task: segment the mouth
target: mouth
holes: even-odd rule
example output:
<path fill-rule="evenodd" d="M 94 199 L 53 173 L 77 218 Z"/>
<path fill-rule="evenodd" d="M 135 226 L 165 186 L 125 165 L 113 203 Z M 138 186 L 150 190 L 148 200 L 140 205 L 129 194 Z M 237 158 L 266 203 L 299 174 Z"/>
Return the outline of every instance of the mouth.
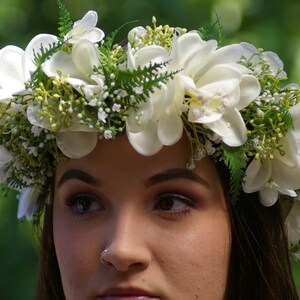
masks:
<path fill-rule="evenodd" d="M 106 295 L 104 296 L 97 297 L 97 300 L 159 300 L 161 299 L 154 296 L 138 295 Z"/>
<path fill-rule="evenodd" d="M 150 293 L 143 290 L 138 289 L 126 288 L 114 288 L 106 290 L 102 295 L 101 295 L 96 298 L 98 300 L 160 300 L 160 298 Z"/>

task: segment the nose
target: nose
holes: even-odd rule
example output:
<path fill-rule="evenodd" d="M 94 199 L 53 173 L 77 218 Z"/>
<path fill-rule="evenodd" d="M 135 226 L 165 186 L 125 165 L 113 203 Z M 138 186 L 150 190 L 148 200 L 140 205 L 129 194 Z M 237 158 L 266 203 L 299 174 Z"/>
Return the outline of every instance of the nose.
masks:
<path fill-rule="evenodd" d="M 122 220 L 115 220 L 111 226 L 107 233 L 108 238 L 107 239 L 106 247 L 101 254 L 101 261 L 103 265 L 109 268 L 112 268 L 120 272 L 128 272 L 134 270 L 141 270 L 145 269 L 149 266 L 151 259 L 151 254 L 146 242 L 145 233 L 143 230 L 144 227 L 132 216 L 125 217 L 123 216 Z"/>

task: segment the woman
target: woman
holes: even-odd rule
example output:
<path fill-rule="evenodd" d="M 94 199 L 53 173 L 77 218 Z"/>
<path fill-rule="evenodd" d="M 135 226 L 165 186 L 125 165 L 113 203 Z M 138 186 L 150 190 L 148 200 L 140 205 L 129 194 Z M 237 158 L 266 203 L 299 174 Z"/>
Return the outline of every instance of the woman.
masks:
<path fill-rule="evenodd" d="M 97 13 L 89 12 L 73 25 L 64 7 L 60 4 L 60 37 L 45 34 L 36 36 L 24 50 L 9 45 L 0 51 L 1 107 L 0 152 L 3 182 L 8 186 L 22 189 L 18 216 L 43 220 L 41 242 L 41 264 L 37 299 L 297 299 L 288 261 L 288 245 L 295 252 L 299 239 L 299 203 L 296 192 L 300 187 L 297 177 L 300 173 L 298 138 L 300 104 L 298 85 L 279 86 L 285 78 L 280 59 L 273 53 L 259 51 L 248 43 L 218 47 L 215 40 L 204 41 L 199 33 L 157 25 L 153 18 L 153 28 L 137 27 L 130 31 L 125 45 L 112 44 L 114 35 L 104 38 L 104 32 L 96 27 Z M 287 238 L 280 201 L 284 203 L 289 242 Z"/>

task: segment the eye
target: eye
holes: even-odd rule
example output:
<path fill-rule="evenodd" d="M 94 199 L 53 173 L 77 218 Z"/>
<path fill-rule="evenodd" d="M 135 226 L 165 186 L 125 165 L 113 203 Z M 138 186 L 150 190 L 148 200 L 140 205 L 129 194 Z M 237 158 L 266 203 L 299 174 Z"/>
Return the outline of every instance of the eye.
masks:
<path fill-rule="evenodd" d="M 158 196 L 156 200 L 156 205 L 155 203 L 154 209 L 160 211 L 164 214 L 172 216 L 172 215 L 177 216 L 181 216 L 179 215 L 189 213 L 192 208 L 196 207 L 196 202 L 193 200 L 183 195 L 175 193 L 166 193 Z"/>
<path fill-rule="evenodd" d="M 71 207 L 72 213 L 76 216 L 80 216 L 93 213 L 93 212 L 105 210 L 105 208 L 99 199 L 95 196 L 91 194 L 85 193 L 81 193 L 73 195 L 66 200 L 66 205 L 70 207 Z"/>

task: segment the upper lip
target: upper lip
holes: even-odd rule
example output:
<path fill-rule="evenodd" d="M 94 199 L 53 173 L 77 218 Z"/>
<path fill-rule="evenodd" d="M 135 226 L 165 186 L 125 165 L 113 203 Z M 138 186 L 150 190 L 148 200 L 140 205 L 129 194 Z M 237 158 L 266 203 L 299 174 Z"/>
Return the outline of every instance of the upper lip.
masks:
<path fill-rule="evenodd" d="M 128 287 L 115 286 L 117 287 L 111 287 L 104 290 L 100 295 L 100 297 L 109 296 L 117 296 L 115 295 L 123 296 L 121 295 L 128 296 L 145 296 L 149 297 L 158 298 L 155 294 L 149 291 L 145 290 L 141 288 L 126 286 Z"/>

